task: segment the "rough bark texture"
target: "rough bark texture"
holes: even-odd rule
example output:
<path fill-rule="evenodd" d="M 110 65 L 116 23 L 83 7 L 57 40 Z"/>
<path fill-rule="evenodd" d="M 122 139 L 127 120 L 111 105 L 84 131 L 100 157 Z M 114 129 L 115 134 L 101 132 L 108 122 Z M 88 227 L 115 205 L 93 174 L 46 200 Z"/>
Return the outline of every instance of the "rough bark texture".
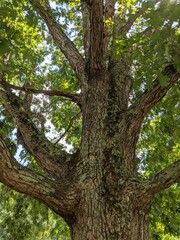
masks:
<path fill-rule="evenodd" d="M 45 0 L 43 5 L 38 1 L 30 0 L 45 21 L 53 38 L 68 60 L 72 68 L 75 72 L 81 84 L 81 95 L 66 93 L 60 91 L 48 90 L 25 89 L 5 83 L 1 80 L 1 85 L 4 90 L 0 90 L 0 96 L 3 106 L 12 118 L 17 126 L 23 145 L 36 160 L 45 173 L 46 177 L 40 175 L 20 165 L 9 152 L 8 147 L 0 136 L 0 181 L 17 191 L 26 193 L 47 205 L 66 220 L 70 227 L 73 240 L 149 240 L 148 215 L 152 200 L 154 194 L 180 180 L 180 167 L 179 160 L 150 179 L 145 181 L 140 181 L 136 175 L 135 149 L 143 119 L 151 108 L 163 97 L 180 76 L 173 66 L 168 66 L 163 73 L 170 79 L 167 86 L 162 87 L 157 79 L 152 90 L 146 91 L 130 108 L 128 105 L 131 82 L 130 67 L 124 58 L 112 58 L 106 59 L 109 42 L 108 32 L 102 19 L 112 18 L 114 13 L 114 0 L 105 1 L 105 14 L 103 10 L 103 3 L 99 0 L 81 0 L 83 15 L 85 59 L 81 56 L 74 45 L 60 28 L 53 18 L 49 4 Z M 81 146 L 75 155 L 67 154 L 47 140 L 43 132 L 36 128 L 31 117 L 31 112 L 23 107 L 23 102 L 11 89 L 21 90 L 33 93 L 40 93 L 48 95 L 57 95 L 66 97 L 77 103 L 81 108 L 83 121 L 82 127 Z M 131 19 L 124 27 L 126 30 L 132 23 Z"/>
<path fill-rule="evenodd" d="M 151 195 L 144 193 L 144 186 L 137 182 L 134 178 L 135 171 L 134 164 L 135 139 L 131 135 L 131 124 L 132 118 L 127 112 L 127 99 L 129 92 L 129 88 L 123 92 L 124 96 L 119 96 L 120 88 L 124 86 L 123 81 L 128 76 L 127 71 L 124 72 L 125 65 L 121 62 L 117 66 L 118 70 L 122 73 L 108 77 L 107 73 L 102 74 L 89 80 L 89 88 L 88 93 L 83 93 L 84 98 L 82 107 L 83 113 L 83 130 L 80 157 L 79 161 L 76 166 L 76 176 L 78 173 L 78 184 L 82 194 L 77 208 L 75 212 L 76 220 L 72 226 L 72 233 L 73 239 L 148 239 L 148 222 L 147 217 L 151 202 Z M 117 76 L 119 85 L 115 83 Z M 122 77 L 122 81 L 118 79 Z M 140 193 L 142 190 L 142 196 Z"/>

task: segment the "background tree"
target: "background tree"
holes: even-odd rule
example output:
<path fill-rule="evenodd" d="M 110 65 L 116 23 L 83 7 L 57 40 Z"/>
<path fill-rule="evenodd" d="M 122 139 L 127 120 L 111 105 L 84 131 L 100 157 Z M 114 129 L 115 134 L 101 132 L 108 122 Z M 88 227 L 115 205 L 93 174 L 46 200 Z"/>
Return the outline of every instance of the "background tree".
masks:
<path fill-rule="evenodd" d="M 0 51 L 1 56 L 0 75 L 1 126 L 0 133 L 0 181 L 12 189 L 29 195 L 46 205 L 63 218 L 69 225 L 72 239 L 149 239 L 148 216 L 153 200 L 157 203 L 151 210 L 152 227 L 161 233 L 152 235 L 156 239 L 164 233 L 178 235 L 176 219 L 162 230 L 164 222 L 169 221 L 171 212 L 178 212 L 177 204 L 178 184 L 172 185 L 180 180 L 180 164 L 179 90 L 178 80 L 180 76 L 179 49 L 179 17 L 180 9 L 178 1 L 113 1 L 86 0 L 78 1 L 15 1 L 11 2 L 3 0 L 0 5 L 1 10 Z M 166 209 L 170 193 L 173 197 L 174 209 L 170 210 Z M 157 217 L 157 205 L 165 207 L 161 219 Z M 154 195 L 171 186 L 174 186 L 159 195 Z"/>

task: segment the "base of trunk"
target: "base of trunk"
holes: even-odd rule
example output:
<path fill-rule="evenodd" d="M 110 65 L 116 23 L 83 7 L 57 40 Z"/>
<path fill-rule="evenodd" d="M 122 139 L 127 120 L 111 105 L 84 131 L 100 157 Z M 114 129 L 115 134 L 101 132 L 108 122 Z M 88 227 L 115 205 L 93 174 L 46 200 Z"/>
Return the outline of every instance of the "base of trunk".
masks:
<path fill-rule="evenodd" d="M 76 221 L 71 227 L 73 240 L 136 240 L 150 240 L 149 232 L 148 215 L 148 208 L 145 202 L 141 207 L 137 204 L 130 201 L 127 196 L 121 197 L 121 201 L 118 202 L 112 198 L 112 199 L 108 201 L 100 198 L 98 202 L 92 195 L 92 197 L 89 205 L 84 203 L 83 204 L 80 209 L 77 210 Z"/>

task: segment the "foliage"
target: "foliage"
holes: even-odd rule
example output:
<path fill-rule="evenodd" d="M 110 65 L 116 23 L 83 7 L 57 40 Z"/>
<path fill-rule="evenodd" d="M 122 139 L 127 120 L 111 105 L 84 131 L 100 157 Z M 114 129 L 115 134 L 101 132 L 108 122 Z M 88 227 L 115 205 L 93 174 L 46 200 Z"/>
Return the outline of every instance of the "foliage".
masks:
<path fill-rule="evenodd" d="M 179 85 L 175 85 L 168 94 L 150 113 L 144 122 L 139 141 L 137 148 L 137 154 L 139 158 L 139 172 L 141 176 L 145 175 L 150 176 L 156 172 L 160 171 L 161 169 L 166 167 L 166 166 L 174 161 L 174 158 L 179 159 L 180 155 L 180 137 L 179 114 L 180 105 L 178 100 L 179 98 L 180 90 Z M 156 164 L 153 163 L 156 161 Z"/>
<path fill-rule="evenodd" d="M 62 219 L 45 206 L 25 195 L 20 194 L 12 190 L 10 190 L 6 187 L 0 184 L 1 195 L 0 193 L 1 204 L 0 209 L 1 207 L 0 226 L 1 240 L 9 239 L 10 240 L 26 239 L 27 240 L 34 239 L 47 240 L 49 239 L 66 240 L 70 239 L 68 227 Z"/>
<path fill-rule="evenodd" d="M 137 153 L 139 164 L 139 177 L 143 178 L 147 176 L 150 176 L 164 168 L 168 165 L 173 162 L 175 158 L 180 159 L 180 144 L 179 111 L 180 107 L 178 99 L 179 99 L 180 90 L 179 85 L 175 85 L 164 99 L 153 109 L 144 122 L 137 148 Z M 180 219 L 179 203 L 180 196 L 179 185 L 177 184 L 170 188 L 161 192 L 155 196 L 152 207 L 151 212 L 150 218 L 151 224 L 151 229 L 152 239 L 163 239 L 172 240 L 176 239 L 175 236 L 178 238 L 180 235 L 178 224 Z"/>
<path fill-rule="evenodd" d="M 38 89 L 60 89 L 64 91 L 77 93 L 80 87 L 76 77 L 65 58 L 53 41 L 44 22 L 34 10 L 28 0 L 12 1 L 2 0 L 0 4 L 0 74 L 10 83 L 21 86 L 28 84 L 32 87 Z M 125 22 L 124 16 L 133 20 L 139 10 L 144 14 L 136 17 L 134 23 L 129 30 L 129 34 L 117 36 L 116 40 L 112 42 L 113 54 L 117 58 L 121 55 L 131 63 L 133 78 L 132 104 L 145 88 L 151 89 L 154 81 L 158 76 L 162 85 L 167 85 L 167 79 L 160 73 L 166 65 L 173 62 L 177 69 L 180 69 L 179 55 L 180 49 L 180 32 L 179 25 L 180 6 L 178 1 L 138 1 L 117 1 L 117 11 L 119 19 Z M 137 159 L 139 163 L 139 177 L 144 178 L 157 172 L 180 157 L 180 129 L 179 125 L 180 107 L 179 103 L 180 89 L 176 84 L 161 103 L 152 110 L 144 122 L 137 149 Z M 33 239 L 36 235 L 36 239 L 69 239 L 68 229 L 64 222 L 48 209 L 28 197 L 9 190 L 1 185 L 1 208 L 0 225 L 1 239 Z M 81 117 L 78 113 L 80 108 L 67 99 L 56 97 L 33 95 L 33 110 L 35 116 L 40 115 L 46 119 L 45 126 L 46 136 L 54 143 L 64 148 L 69 144 L 72 152 L 76 150 L 80 144 L 81 128 Z M 178 229 L 179 213 L 178 202 L 180 198 L 178 184 L 156 196 L 151 213 L 151 230 L 153 239 L 166 239 L 170 240 L 180 236 Z M 79 1 L 54 1 L 50 2 L 53 9 L 53 15 L 60 26 L 75 44 L 79 51 L 83 54 L 81 11 Z M 3 108 L 0 108 L 0 134 L 4 136 L 12 154 L 17 156 L 18 160 L 29 167 L 39 169 L 35 162 L 19 144 L 16 135 L 17 130 L 15 125 Z M 110 28 L 115 28 L 116 24 L 111 18 L 106 21 Z M 75 119 L 67 134 L 62 138 L 73 117 Z M 40 127 L 41 120 L 36 117 L 34 119 Z M 18 94 L 24 96 L 24 92 L 18 91 Z M 131 55 L 132 45 L 134 50 Z"/>
<path fill-rule="evenodd" d="M 180 186 L 176 185 L 169 189 L 165 190 L 157 195 L 154 200 L 153 206 L 152 206 L 150 218 L 151 224 L 151 233 L 152 239 L 164 239 L 171 240 L 178 239 L 180 235 L 179 227 L 180 213 L 179 205 L 180 203 L 179 198 L 180 200 L 180 194 L 179 187 Z"/>

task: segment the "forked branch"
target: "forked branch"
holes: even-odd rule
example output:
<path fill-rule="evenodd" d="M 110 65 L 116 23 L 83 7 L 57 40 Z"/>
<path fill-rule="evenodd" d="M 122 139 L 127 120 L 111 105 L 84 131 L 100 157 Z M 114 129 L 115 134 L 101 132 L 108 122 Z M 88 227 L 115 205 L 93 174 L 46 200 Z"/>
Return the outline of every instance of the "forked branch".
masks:
<path fill-rule="evenodd" d="M 41 195 L 47 194 L 46 191 L 48 192 L 52 192 L 55 187 L 52 181 L 47 178 L 43 176 L 37 174 L 25 167 L 24 167 L 17 162 L 11 154 L 8 149 L 8 147 L 0 135 L 0 181 L 4 183 L 6 185 L 20 192 L 26 192 L 27 190 L 27 193 L 31 194 L 31 191 L 38 196 L 41 197 Z M 45 186 L 41 186 L 43 182 L 46 183 L 46 190 L 45 192 L 44 190 Z"/>
<path fill-rule="evenodd" d="M 21 140 L 23 145 L 30 154 L 35 158 L 38 163 L 46 173 L 50 176 L 54 178 L 64 178 L 68 171 L 66 162 L 67 158 L 70 158 L 70 155 L 64 152 L 60 151 L 45 137 L 44 133 L 35 126 L 28 112 L 26 112 L 19 98 L 9 90 L 4 91 L 0 91 L 0 100 L 2 101 L 5 108 L 12 118 L 16 123 L 18 128 L 21 135 Z"/>
<path fill-rule="evenodd" d="M 125 25 L 122 26 L 120 30 L 120 34 L 123 34 L 128 33 L 131 28 L 135 22 L 137 18 L 141 16 L 145 10 L 143 9 L 139 9 L 138 11 L 129 18 Z"/>
<path fill-rule="evenodd" d="M 146 90 L 142 96 L 131 106 L 127 112 L 125 112 L 125 121 L 129 122 L 127 129 L 128 134 L 125 141 L 126 145 L 130 145 L 130 149 L 134 149 L 134 155 L 135 153 L 135 147 L 140 131 L 142 123 L 145 117 L 152 107 L 158 103 L 166 94 L 171 87 L 177 82 L 180 77 L 180 72 L 176 71 L 176 69 L 171 65 L 170 65 L 165 68 L 163 75 L 169 78 L 169 80 L 166 86 L 162 86 L 157 78 L 155 82 L 154 83 L 154 87 L 150 90 Z"/>
<path fill-rule="evenodd" d="M 62 216 L 66 215 L 66 219 L 68 216 L 68 210 L 71 214 L 73 208 L 76 203 L 76 193 L 72 185 L 65 183 L 56 182 L 36 173 L 29 169 L 19 164 L 14 158 L 9 151 L 7 145 L 0 135 L 0 182 L 13 189 L 20 192 L 30 195 L 34 198 L 43 203 L 47 205 L 53 210 L 58 213 Z"/>

